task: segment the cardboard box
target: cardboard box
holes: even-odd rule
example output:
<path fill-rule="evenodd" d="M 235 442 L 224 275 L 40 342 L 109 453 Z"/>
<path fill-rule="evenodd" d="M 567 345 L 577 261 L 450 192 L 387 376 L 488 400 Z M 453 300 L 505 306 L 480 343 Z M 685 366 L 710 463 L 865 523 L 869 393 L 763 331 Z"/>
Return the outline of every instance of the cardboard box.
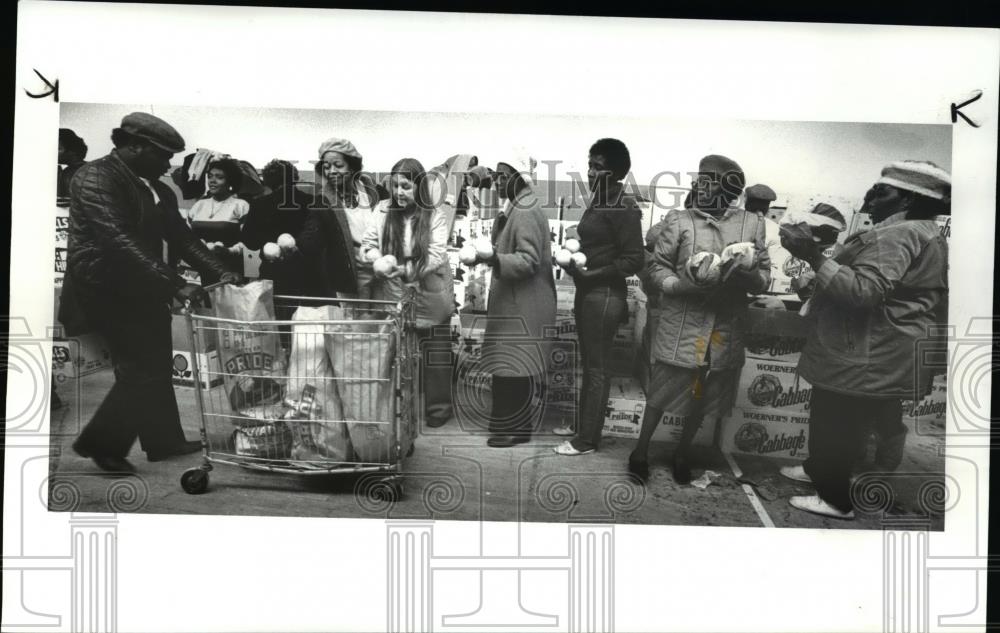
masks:
<path fill-rule="evenodd" d="M 797 364 L 806 341 L 805 337 L 792 337 L 755 332 L 747 334 L 745 351 L 747 358 L 782 362 L 782 363 Z"/>
<path fill-rule="evenodd" d="M 557 311 L 573 311 L 575 306 L 576 290 L 575 285 L 571 279 L 560 280 L 556 285 Z"/>
<path fill-rule="evenodd" d="M 576 320 L 572 313 L 566 313 L 557 311 L 556 320 L 554 329 L 555 336 L 563 340 L 578 341 Z"/>
<path fill-rule="evenodd" d="M 764 359 L 748 358 L 743 366 L 738 385 L 735 406 L 747 409 L 772 409 L 804 415 L 808 415 L 812 388 L 797 372 L 797 364 Z"/>
<path fill-rule="evenodd" d="M 797 312 L 789 310 L 775 310 L 760 308 L 749 308 L 746 323 L 748 333 L 800 338 L 806 338 L 810 332 L 804 317 L 799 316 Z"/>
<path fill-rule="evenodd" d="M 777 457 L 804 460 L 808 457 L 808 445 L 809 415 L 770 409 L 756 409 L 748 410 L 737 407 L 722 422 L 719 447 L 724 452 L 771 457 Z"/>
<path fill-rule="evenodd" d="M 627 295 L 626 298 L 629 303 L 633 304 L 639 301 L 646 301 L 647 297 L 642 288 L 642 284 L 638 276 L 634 276 L 634 275 L 625 279 Z"/>
<path fill-rule="evenodd" d="M 217 351 L 213 350 L 209 352 L 197 354 L 201 383 L 202 388 L 211 388 L 223 384 L 223 379 L 219 357 Z M 195 386 L 192 363 L 192 355 L 190 351 L 182 350 L 175 350 L 173 354 L 172 381 L 174 385 L 191 387 Z"/>
<path fill-rule="evenodd" d="M 174 350 L 191 351 L 191 339 L 186 315 L 176 312 L 172 315 L 171 326 L 172 346 Z M 213 350 L 217 348 L 217 325 L 207 322 L 194 320 L 195 332 L 198 337 L 198 344 L 202 352 Z"/>
<path fill-rule="evenodd" d="M 611 393 L 607 405 L 604 427 L 604 435 L 633 439 L 638 438 L 645 409 L 645 396 L 637 381 L 631 378 L 613 379 Z M 679 438 L 685 418 L 669 412 L 665 412 L 653 435 L 653 441 L 677 442 Z M 692 442 L 696 445 L 709 446 L 713 444 L 716 421 L 705 419 Z"/>
<path fill-rule="evenodd" d="M 54 220 L 55 226 L 55 240 L 54 273 L 55 282 L 57 286 L 61 286 L 66 270 L 66 257 L 68 245 L 69 215 L 69 210 L 68 206 L 58 205 L 55 208 Z"/>
<path fill-rule="evenodd" d="M 904 400 L 902 403 L 904 423 L 908 423 L 918 433 L 923 433 L 931 431 L 933 427 L 945 428 L 948 404 L 947 395 L 947 384 L 945 376 L 937 376 L 934 380 L 929 394 L 920 401 Z"/>
<path fill-rule="evenodd" d="M 67 339 L 54 339 L 52 345 L 52 373 L 55 378 L 78 378 L 112 367 L 112 361 L 108 345 L 101 336 L 95 333 L 90 333 Z"/>
<path fill-rule="evenodd" d="M 482 238 L 489 239 L 491 238 L 494 220 L 478 219 L 480 220 L 468 220 L 468 234 L 467 239 L 475 241 Z"/>

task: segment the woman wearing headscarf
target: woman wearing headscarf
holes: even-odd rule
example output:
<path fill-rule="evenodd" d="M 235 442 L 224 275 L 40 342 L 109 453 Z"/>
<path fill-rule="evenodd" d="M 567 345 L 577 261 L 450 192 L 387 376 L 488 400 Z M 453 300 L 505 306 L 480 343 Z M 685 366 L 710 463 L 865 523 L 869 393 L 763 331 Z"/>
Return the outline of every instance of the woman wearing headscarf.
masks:
<path fill-rule="evenodd" d="M 317 296 L 337 296 L 343 298 L 368 298 L 372 274 L 371 263 L 364 261 L 361 250 L 362 241 L 374 218 L 373 210 L 378 199 L 374 185 L 362 172 L 363 164 L 361 155 L 350 141 L 332 137 L 321 144 L 318 151 L 319 161 L 315 167 L 317 188 L 315 199 L 297 245 L 306 259 L 306 265 L 314 278 L 308 284 Z"/>
<path fill-rule="evenodd" d="M 584 269 L 571 265 L 567 270 L 574 280 L 576 291 L 574 310 L 584 374 L 576 437 L 555 447 L 555 452 L 561 455 L 574 456 L 592 453 L 598 449 L 602 435 L 606 405 L 610 391 L 609 367 L 614 336 L 627 314 L 625 279 L 637 273 L 643 265 L 643 238 L 641 226 L 641 213 L 633 197 L 625 192 L 622 181 L 631 169 L 630 153 L 624 143 L 618 139 L 604 138 L 594 143 L 589 150 L 588 177 L 592 198 L 577 227 L 581 251 L 588 260 Z M 564 427 L 555 431 L 561 435 L 573 435 L 573 428 Z"/>
<path fill-rule="evenodd" d="M 812 385 L 807 460 L 799 466 L 781 468 L 783 476 L 815 485 L 816 494 L 790 497 L 792 507 L 828 517 L 854 519 L 849 482 L 861 435 L 875 423 L 889 449 L 902 455 L 906 434 L 901 407 L 902 399 L 920 400 L 930 387 L 934 368 L 917 360 L 917 353 L 940 344 L 941 325 L 947 321 L 947 243 L 934 219 L 950 213 L 951 178 L 948 172 L 929 162 L 904 161 L 889 164 L 866 196 L 861 212 L 870 213 L 874 229 L 847 238 L 840 252 L 829 258 L 820 244 L 807 235 L 782 234 L 782 245 L 794 256 L 808 263 L 816 275 L 807 315 L 812 327 L 798 365 L 798 373 Z"/>
<path fill-rule="evenodd" d="M 368 227 L 361 249 L 367 259 L 374 250 L 381 256 L 394 255 L 398 268 L 387 273 L 376 272 L 371 285 L 371 298 L 377 300 L 397 300 L 403 297 L 407 285 L 415 290 L 415 310 L 417 334 L 421 347 L 425 420 L 429 427 L 443 426 L 452 416 L 451 397 L 452 367 L 443 363 L 430 361 L 444 353 L 451 354 L 450 320 L 455 308 L 454 290 L 450 262 L 447 255 L 448 230 L 446 216 L 432 207 L 428 178 L 423 166 L 415 159 L 405 158 L 393 165 L 388 182 L 389 198 L 378 205 L 374 220 Z"/>
<path fill-rule="evenodd" d="M 536 400 L 543 392 L 550 350 L 544 341 L 546 329 L 554 326 L 556 311 L 556 294 L 551 259 L 550 227 L 532 187 L 533 163 L 525 154 L 519 159 L 498 163 L 495 183 L 508 202 L 495 221 L 492 236 L 494 255 L 485 261 L 492 269 L 482 356 L 483 368 L 492 374 L 492 401 L 487 444 L 492 447 L 509 447 L 529 441 L 539 413 L 543 411 Z"/>
<path fill-rule="evenodd" d="M 750 294 L 762 293 L 770 284 L 770 263 L 765 244 L 765 226 L 760 216 L 734 205 L 745 185 L 744 173 L 735 160 L 712 154 L 701 159 L 686 208 L 669 212 L 660 231 L 646 272 L 647 282 L 659 291 L 659 314 L 651 341 L 652 363 L 640 436 L 627 464 L 630 471 L 644 481 L 648 478 L 648 448 L 654 431 L 666 411 L 684 418 L 681 434 L 673 455 L 673 475 L 678 484 L 690 482 L 689 450 L 704 418 L 719 419 L 732 407 L 740 367 L 744 364 L 744 321 Z M 731 261 L 725 269 L 715 264 L 729 245 L 752 243 L 753 256 Z M 691 268 L 691 260 L 703 264 Z"/>

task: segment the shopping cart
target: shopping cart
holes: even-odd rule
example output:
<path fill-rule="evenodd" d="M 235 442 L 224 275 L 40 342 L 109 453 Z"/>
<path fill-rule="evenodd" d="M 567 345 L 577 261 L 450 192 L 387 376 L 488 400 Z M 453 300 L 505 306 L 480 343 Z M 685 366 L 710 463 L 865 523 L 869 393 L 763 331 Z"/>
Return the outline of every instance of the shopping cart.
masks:
<path fill-rule="evenodd" d="M 193 358 L 209 361 L 192 363 L 204 456 L 203 465 L 183 472 L 180 485 L 189 494 L 205 493 L 214 464 L 226 464 L 249 469 L 299 475 L 385 473 L 385 478 L 372 491 L 398 499 L 402 496 L 402 461 L 412 453 L 415 433 L 414 396 L 416 365 L 418 361 L 412 291 L 399 302 L 286 296 L 274 296 L 275 312 L 282 318 L 271 321 L 241 321 L 203 314 L 189 305 L 185 306 Z M 249 338 L 276 346 L 277 359 L 262 353 L 235 355 L 225 353 Z M 219 361 L 202 355 L 213 345 Z M 208 294 L 219 285 L 205 287 Z"/>

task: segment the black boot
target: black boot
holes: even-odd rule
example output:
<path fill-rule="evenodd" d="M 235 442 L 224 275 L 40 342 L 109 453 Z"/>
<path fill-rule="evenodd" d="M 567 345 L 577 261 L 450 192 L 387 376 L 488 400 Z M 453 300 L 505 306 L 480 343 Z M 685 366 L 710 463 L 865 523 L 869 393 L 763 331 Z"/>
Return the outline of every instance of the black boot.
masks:
<path fill-rule="evenodd" d="M 628 465 L 629 472 L 634 475 L 644 484 L 649 480 L 649 473 L 648 461 L 644 456 L 641 460 L 634 450 L 629 456 Z"/>
<path fill-rule="evenodd" d="M 680 447 L 673 453 L 672 468 L 674 478 L 677 483 L 683 485 L 689 484 L 691 480 L 691 469 L 686 450 Z"/>

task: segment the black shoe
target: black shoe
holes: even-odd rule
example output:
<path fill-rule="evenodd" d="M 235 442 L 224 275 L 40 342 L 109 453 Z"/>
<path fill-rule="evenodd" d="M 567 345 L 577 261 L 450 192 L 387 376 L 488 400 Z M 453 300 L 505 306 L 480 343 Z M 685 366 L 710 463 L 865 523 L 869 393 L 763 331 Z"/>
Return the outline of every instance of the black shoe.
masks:
<path fill-rule="evenodd" d="M 526 435 L 493 435 L 487 441 L 487 445 L 496 448 L 505 448 L 514 446 L 520 444 L 526 443 L 530 441 L 530 436 Z"/>
<path fill-rule="evenodd" d="M 645 459 L 639 460 L 634 452 L 629 456 L 628 465 L 628 471 L 637 477 L 642 483 L 646 483 L 649 478 L 649 472 L 648 461 Z"/>
<path fill-rule="evenodd" d="M 689 484 L 691 480 L 691 471 L 687 456 L 679 451 L 674 453 L 672 464 L 673 476 L 677 484 Z"/>
<path fill-rule="evenodd" d="M 137 472 L 135 468 L 127 459 L 119 457 L 94 456 L 92 459 L 97 466 L 103 470 L 108 472 L 125 473 L 132 473 Z"/>
<path fill-rule="evenodd" d="M 202 445 L 200 441 L 185 441 L 178 447 L 165 453 L 159 453 L 147 452 L 147 460 L 150 462 L 156 462 L 163 461 L 172 457 L 187 455 L 201 451 Z"/>
<path fill-rule="evenodd" d="M 126 459 L 122 457 L 95 455 L 86 449 L 75 443 L 72 448 L 79 456 L 92 459 L 95 464 L 101 469 L 108 472 L 119 473 L 132 473 L 136 472 L 135 467 Z"/>

